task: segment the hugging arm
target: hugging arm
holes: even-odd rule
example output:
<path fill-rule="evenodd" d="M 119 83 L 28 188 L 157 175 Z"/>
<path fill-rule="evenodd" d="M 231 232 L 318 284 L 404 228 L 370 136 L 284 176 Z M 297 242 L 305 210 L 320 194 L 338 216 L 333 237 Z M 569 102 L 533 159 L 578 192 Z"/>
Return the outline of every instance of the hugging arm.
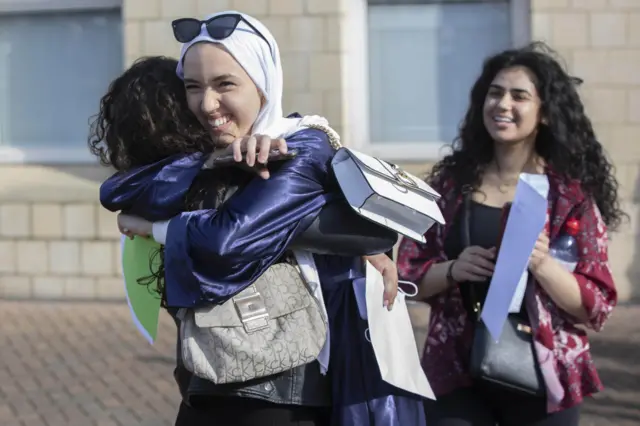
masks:
<path fill-rule="evenodd" d="M 152 221 L 165 220 L 184 212 L 184 199 L 195 178 L 200 172 L 207 157 L 199 152 L 193 154 L 175 155 L 149 165 L 137 167 L 129 171 L 116 173 L 105 181 L 100 187 L 100 199 L 103 206 L 110 211 L 122 211 Z M 311 217 L 302 221 L 302 230 L 308 224 L 307 228 L 294 238 L 289 248 L 310 251 L 314 253 L 347 256 L 370 255 L 390 251 L 397 240 L 397 234 L 356 214 L 341 197 L 337 196 L 335 200 L 322 207 L 319 214 L 314 213 Z"/>
<path fill-rule="evenodd" d="M 327 203 L 338 198 L 339 190 L 331 188 L 329 169 L 333 151 L 324 132 L 312 128 L 295 133 L 287 142 L 290 149 L 298 149 L 298 155 L 293 159 L 278 165 L 268 180 L 257 178 L 241 189 L 218 209 L 184 212 L 167 222 L 154 224 L 154 237 L 161 241 L 164 228 L 166 234 L 164 257 L 167 301 L 170 306 L 190 307 L 208 303 L 221 303 L 248 286 L 283 255 L 294 239 L 307 229 Z"/>
<path fill-rule="evenodd" d="M 100 188 L 100 200 L 103 207 L 112 212 L 122 211 L 151 221 L 162 220 L 175 216 L 184 210 L 184 199 L 194 180 L 200 172 L 208 156 L 201 153 L 173 155 L 155 163 L 134 168 L 130 170 L 116 173 L 105 181 Z"/>

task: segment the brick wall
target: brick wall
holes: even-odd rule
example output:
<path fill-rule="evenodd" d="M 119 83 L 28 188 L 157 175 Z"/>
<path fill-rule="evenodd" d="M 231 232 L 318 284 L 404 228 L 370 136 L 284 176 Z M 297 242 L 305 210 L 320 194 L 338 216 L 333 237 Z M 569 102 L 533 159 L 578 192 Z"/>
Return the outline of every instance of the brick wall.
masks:
<path fill-rule="evenodd" d="M 119 277 L 121 273 L 119 239 L 114 215 L 101 208 L 97 203 L 74 203 L 64 204 L 51 202 L 43 203 L 8 202 L 0 204 L 0 288 L 3 297 L 12 298 L 75 299 L 123 299 L 123 284 Z"/>
<path fill-rule="evenodd" d="M 532 0 L 532 39 L 543 39 L 563 55 L 571 72 L 585 81 L 581 91 L 589 115 L 594 123 L 597 134 L 614 163 L 621 186 L 621 194 L 624 208 L 630 216 L 630 221 L 622 226 L 612 237 L 610 248 L 610 260 L 622 300 L 640 294 L 640 288 L 635 284 L 640 274 L 640 263 L 634 260 L 640 255 L 640 235 L 638 231 L 638 202 L 640 191 L 640 146 L 636 140 L 640 134 L 640 0 Z"/>

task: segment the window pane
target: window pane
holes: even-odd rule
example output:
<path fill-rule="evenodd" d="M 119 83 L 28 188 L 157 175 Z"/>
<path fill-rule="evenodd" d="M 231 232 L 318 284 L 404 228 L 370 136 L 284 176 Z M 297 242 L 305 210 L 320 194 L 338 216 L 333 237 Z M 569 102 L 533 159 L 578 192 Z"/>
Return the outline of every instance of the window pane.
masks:
<path fill-rule="evenodd" d="M 467 109 L 469 91 L 480 71 L 482 62 L 486 56 L 511 46 L 509 11 L 508 3 L 454 3 L 406 6 L 369 6 L 370 130 L 372 142 L 395 142 L 452 141 L 456 134 L 458 125 Z"/>
<path fill-rule="evenodd" d="M 97 112 L 100 98 L 106 91 L 108 85 L 122 70 L 122 36 L 120 11 L 114 10 L 59 14 L 53 13 L 14 15 L 0 15 L 0 145 L 23 148 L 64 146 L 69 147 L 82 147 L 86 144 L 89 117 Z"/>
<path fill-rule="evenodd" d="M 507 0 L 368 0 L 368 5 L 405 5 L 410 4 L 414 5 L 421 4 L 435 4 L 458 3 L 504 3 L 509 1 Z"/>

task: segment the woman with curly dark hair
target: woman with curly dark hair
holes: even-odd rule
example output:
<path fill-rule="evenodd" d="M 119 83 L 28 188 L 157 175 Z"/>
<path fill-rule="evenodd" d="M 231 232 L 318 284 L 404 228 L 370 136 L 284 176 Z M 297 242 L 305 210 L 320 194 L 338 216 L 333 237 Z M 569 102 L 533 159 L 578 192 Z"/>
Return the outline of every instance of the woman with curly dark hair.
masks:
<path fill-rule="evenodd" d="M 447 222 L 428 231 L 425 245 L 404 239 L 399 249 L 398 266 L 401 278 L 419 283 L 420 297 L 432 306 L 431 321 L 422 364 L 439 400 L 425 403 L 427 423 L 432 426 L 528 426 L 570 426 L 579 424 L 579 411 L 583 398 L 603 389 L 589 352 L 588 336 L 580 326 L 600 330 L 618 300 L 607 257 L 607 228 L 614 229 L 623 217 L 617 198 L 618 185 L 609 162 L 585 112 L 576 87 L 580 80 L 569 76 L 545 45 L 535 43 L 524 48 L 507 50 L 487 59 L 471 92 L 470 105 L 451 153 L 432 168 L 429 181 L 443 196 L 439 203 Z M 494 267 L 504 205 L 512 201 L 519 176 L 522 172 L 547 176 L 549 182 L 548 221 L 531 255 L 528 270 L 531 277 L 521 312 L 514 314 L 529 322 L 533 337 L 533 362 L 539 372 L 541 393 L 535 394 L 523 393 L 487 382 L 470 373 L 470 358 L 479 307 L 483 303 Z M 580 223 L 576 237 L 580 259 L 571 273 L 549 254 L 549 243 L 562 234 L 569 220 Z"/>

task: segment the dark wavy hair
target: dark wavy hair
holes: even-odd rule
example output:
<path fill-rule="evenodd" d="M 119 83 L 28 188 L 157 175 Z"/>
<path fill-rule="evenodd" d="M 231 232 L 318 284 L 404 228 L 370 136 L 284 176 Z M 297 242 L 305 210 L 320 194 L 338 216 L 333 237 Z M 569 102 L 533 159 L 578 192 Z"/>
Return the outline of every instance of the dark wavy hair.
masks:
<path fill-rule="evenodd" d="M 556 57 L 555 52 L 543 43 L 536 42 L 522 48 L 506 50 L 485 60 L 481 74 L 471 90 L 469 107 L 459 129 L 459 134 L 453 143 L 453 151 L 434 166 L 428 176 L 428 181 L 433 182 L 448 177 L 454 178 L 457 191 L 463 192 L 467 188 L 477 188 L 484 172 L 494 156 L 494 143 L 483 122 L 483 106 L 491 83 L 500 71 L 515 66 L 525 67 L 535 75 L 535 85 L 541 100 L 541 116 L 547 121 L 539 127 L 535 146 L 537 154 L 541 156 L 552 170 L 567 179 L 580 181 L 583 191 L 595 201 L 608 228 L 615 229 L 626 215 L 621 211 L 618 199 L 618 183 L 614 175 L 614 170 L 595 134 L 590 120 L 587 116 L 577 89 L 582 80 L 569 75 Z"/>
<path fill-rule="evenodd" d="M 119 171 L 125 171 L 134 167 L 151 164 L 172 155 L 196 152 L 212 152 L 215 147 L 214 141 L 189 110 L 183 82 L 176 74 L 177 60 L 162 56 L 140 58 L 110 85 L 107 92 L 101 99 L 99 113 L 94 116 L 88 141 L 91 152 L 98 157 L 103 165 L 113 167 Z M 184 211 L 196 210 L 204 204 L 206 208 L 216 206 L 225 198 L 229 188 L 251 177 L 248 173 L 233 167 L 204 171 L 196 177 L 184 199 Z M 164 281 L 164 248 L 160 247 L 149 259 L 151 275 L 139 279 L 138 284 L 145 286 L 160 296 L 162 306 L 166 307 L 166 297 Z"/>
<path fill-rule="evenodd" d="M 141 58 L 111 83 L 106 94 L 101 98 L 99 111 L 92 119 L 88 142 L 91 152 L 98 157 L 102 165 L 111 166 L 120 171 L 155 162 L 174 154 L 196 152 L 209 152 L 213 150 L 213 144 L 211 138 L 188 108 L 183 82 L 176 74 L 177 61 L 171 58 L 159 56 Z"/>
<path fill-rule="evenodd" d="M 106 94 L 101 98 L 99 113 L 93 117 L 88 142 L 91 152 L 99 158 L 102 165 L 110 166 L 119 171 L 125 171 L 134 167 L 153 163 L 175 154 L 197 152 L 211 152 L 214 146 L 211 138 L 189 110 L 183 82 L 176 74 L 177 61 L 171 58 L 159 56 L 141 58 L 111 83 Z M 166 307 L 166 298 L 164 282 L 164 251 L 162 247 L 151 255 L 149 260 L 151 275 L 138 280 L 139 284 L 147 287 L 161 298 L 161 304 Z M 185 200 L 185 210 L 196 202 Z M 157 287 L 153 290 L 149 287 L 155 283 Z M 190 191 L 195 194 L 198 190 Z"/>

